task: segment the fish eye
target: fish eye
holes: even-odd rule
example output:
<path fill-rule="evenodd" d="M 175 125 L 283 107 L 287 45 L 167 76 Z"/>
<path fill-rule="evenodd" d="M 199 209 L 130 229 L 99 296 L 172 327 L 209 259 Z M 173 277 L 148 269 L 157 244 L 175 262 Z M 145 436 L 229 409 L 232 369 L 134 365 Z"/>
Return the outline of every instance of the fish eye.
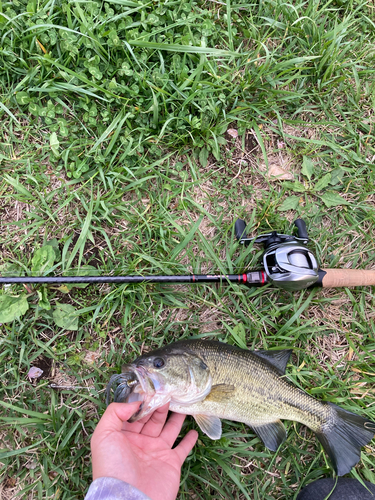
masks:
<path fill-rule="evenodd" d="M 165 363 L 163 359 L 161 358 L 155 358 L 153 362 L 153 366 L 156 368 L 161 368 L 163 367 Z"/>

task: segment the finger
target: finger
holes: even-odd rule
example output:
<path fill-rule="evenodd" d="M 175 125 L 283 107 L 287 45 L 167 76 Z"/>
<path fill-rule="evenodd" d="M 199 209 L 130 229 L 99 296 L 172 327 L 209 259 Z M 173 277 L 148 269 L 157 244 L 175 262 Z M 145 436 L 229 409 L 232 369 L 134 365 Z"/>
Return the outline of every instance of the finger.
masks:
<path fill-rule="evenodd" d="M 128 423 L 130 422 L 124 422 L 122 428 L 123 431 L 131 432 L 139 434 L 142 430 L 143 429 L 144 423 L 140 421 L 135 421 L 137 422 Z"/>
<path fill-rule="evenodd" d="M 145 424 L 141 432 L 144 435 L 152 437 L 158 437 L 161 433 L 168 415 L 169 407 L 169 402 L 167 404 L 159 408 L 153 413 L 149 419 Z"/>
<path fill-rule="evenodd" d="M 179 434 L 186 415 L 176 413 L 172 413 L 165 425 L 160 435 L 161 438 L 166 442 L 169 447 L 172 447 Z"/>
<path fill-rule="evenodd" d="M 142 430 L 144 426 L 152 416 L 152 413 L 150 413 L 135 422 L 124 422 L 122 429 L 125 431 L 130 432 L 137 433 L 141 433 Z"/>
<path fill-rule="evenodd" d="M 190 452 L 193 448 L 198 438 L 198 432 L 195 430 L 190 430 L 182 440 L 176 447 L 174 450 L 176 453 L 180 461 L 181 465 L 185 460 Z"/>
<path fill-rule="evenodd" d="M 163 407 L 161 407 L 154 412 L 147 415 L 138 421 L 132 423 L 126 422 L 123 425 L 123 430 L 125 430 L 129 432 L 139 433 L 143 434 L 143 430 L 144 426 L 148 423 L 156 412 L 160 411 Z M 166 415 L 167 417 L 168 410 L 167 408 Z M 161 430 L 160 430 L 157 436 L 159 435 Z M 151 434 L 146 434 L 149 435 Z"/>
<path fill-rule="evenodd" d="M 127 404 L 123 403 L 111 403 L 108 407 L 104 413 L 97 426 L 95 430 L 94 435 L 99 435 L 104 432 L 113 431 L 119 431 L 123 428 L 123 423 L 127 421 L 139 408 L 140 402 L 136 402 Z"/>

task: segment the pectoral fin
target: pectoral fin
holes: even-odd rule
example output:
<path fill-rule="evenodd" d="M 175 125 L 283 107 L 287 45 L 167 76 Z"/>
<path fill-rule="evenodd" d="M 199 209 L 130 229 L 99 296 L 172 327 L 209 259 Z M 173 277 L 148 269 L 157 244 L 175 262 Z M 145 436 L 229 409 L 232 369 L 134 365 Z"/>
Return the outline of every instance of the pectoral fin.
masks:
<path fill-rule="evenodd" d="M 218 417 L 212 416 L 208 416 L 199 414 L 197 415 L 193 415 L 198 425 L 202 431 L 204 433 L 213 440 L 217 440 L 221 438 L 222 430 L 221 421 Z"/>
<path fill-rule="evenodd" d="M 210 392 L 206 398 L 205 397 L 205 401 L 218 402 L 228 402 L 228 399 L 234 394 L 235 388 L 233 385 L 223 384 L 217 384 L 212 387 Z"/>
<path fill-rule="evenodd" d="M 263 442 L 267 448 L 272 451 L 276 451 L 281 444 L 285 441 L 286 437 L 286 432 L 285 428 L 283 424 L 280 420 L 276 420 L 278 421 L 260 425 L 251 425 L 251 426 L 255 432 Z"/>

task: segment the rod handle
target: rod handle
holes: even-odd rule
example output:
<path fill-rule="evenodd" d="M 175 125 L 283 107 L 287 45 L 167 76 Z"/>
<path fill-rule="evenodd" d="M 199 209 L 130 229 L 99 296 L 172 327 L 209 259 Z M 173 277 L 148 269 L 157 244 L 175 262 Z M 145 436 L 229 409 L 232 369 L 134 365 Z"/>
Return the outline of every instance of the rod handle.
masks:
<path fill-rule="evenodd" d="M 346 269 L 323 269 L 324 275 L 321 282 L 321 286 L 325 288 L 334 287 L 347 287 L 366 286 L 375 285 L 375 270 L 368 270 Z"/>

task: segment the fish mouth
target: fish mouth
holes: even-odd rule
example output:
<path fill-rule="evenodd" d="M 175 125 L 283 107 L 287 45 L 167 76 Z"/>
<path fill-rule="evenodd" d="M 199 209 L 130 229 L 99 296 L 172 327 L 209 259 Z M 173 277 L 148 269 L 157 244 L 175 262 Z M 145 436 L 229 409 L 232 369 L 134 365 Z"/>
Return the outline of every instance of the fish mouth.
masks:
<path fill-rule="evenodd" d="M 123 373 L 114 375 L 111 377 L 106 389 L 106 404 L 109 405 L 112 391 L 114 392 L 113 397 L 113 402 L 128 403 L 141 401 L 141 404 L 138 410 L 130 417 L 129 422 L 134 422 L 143 416 L 142 414 L 147 407 L 155 393 L 155 388 L 152 379 L 148 377 L 146 371 L 140 366 L 128 365 L 123 368 Z"/>

